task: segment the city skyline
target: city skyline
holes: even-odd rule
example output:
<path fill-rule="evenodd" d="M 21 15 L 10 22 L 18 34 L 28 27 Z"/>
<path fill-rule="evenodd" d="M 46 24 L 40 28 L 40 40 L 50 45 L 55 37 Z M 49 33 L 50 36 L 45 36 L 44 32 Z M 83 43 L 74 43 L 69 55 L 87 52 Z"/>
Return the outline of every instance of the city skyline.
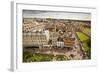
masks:
<path fill-rule="evenodd" d="M 57 11 L 51 11 L 37 10 L 23 10 L 23 18 L 48 18 L 61 19 L 65 19 L 78 20 L 90 21 L 91 19 L 91 14 L 89 13 L 75 12 L 71 12 Z"/>

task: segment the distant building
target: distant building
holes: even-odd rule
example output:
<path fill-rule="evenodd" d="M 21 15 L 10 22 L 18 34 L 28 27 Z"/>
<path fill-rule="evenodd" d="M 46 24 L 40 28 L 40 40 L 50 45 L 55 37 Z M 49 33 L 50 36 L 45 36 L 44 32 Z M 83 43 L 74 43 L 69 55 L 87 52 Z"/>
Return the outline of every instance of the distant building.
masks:
<path fill-rule="evenodd" d="M 23 32 L 32 32 L 34 30 L 41 30 L 39 29 L 44 30 L 45 28 L 45 24 L 43 23 L 39 23 L 35 21 L 31 23 L 24 23 L 23 26 Z"/>

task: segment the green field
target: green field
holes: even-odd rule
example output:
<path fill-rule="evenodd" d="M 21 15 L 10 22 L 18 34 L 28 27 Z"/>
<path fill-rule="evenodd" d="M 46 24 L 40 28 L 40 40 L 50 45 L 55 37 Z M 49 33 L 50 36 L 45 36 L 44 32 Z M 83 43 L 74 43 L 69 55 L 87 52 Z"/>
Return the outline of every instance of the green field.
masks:
<path fill-rule="evenodd" d="M 77 32 L 76 31 L 77 35 L 82 42 L 90 38 L 81 32 Z"/>
<path fill-rule="evenodd" d="M 85 51 L 86 51 L 88 56 L 90 57 L 91 51 L 91 38 L 87 36 L 81 32 L 76 32 L 76 33 L 78 37 L 82 43 Z"/>
<path fill-rule="evenodd" d="M 66 56 L 62 55 L 57 55 L 55 56 L 50 54 L 46 54 L 34 53 L 34 54 L 30 52 L 23 52 L 23 62 L 36 62 L 49 61 L 53 61 L 54 58 L 55 60 L 60 61 L 69 60 Z"/>

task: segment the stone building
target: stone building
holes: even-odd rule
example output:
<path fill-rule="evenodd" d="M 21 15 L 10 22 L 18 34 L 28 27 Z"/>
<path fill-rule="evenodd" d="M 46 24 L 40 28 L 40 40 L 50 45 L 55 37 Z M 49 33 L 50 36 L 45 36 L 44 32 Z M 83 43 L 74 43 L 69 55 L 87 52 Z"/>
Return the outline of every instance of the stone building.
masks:
<path fill-rule="evenodd" d="M 47 39 L 45 34 L 41 33 L 29 33 L 31 34 L 27 33 L 24 33 L 23 36 L 23 46 L 38 46 L 38 47 L 42 45 L 46 45 L 47 43 Z"/>

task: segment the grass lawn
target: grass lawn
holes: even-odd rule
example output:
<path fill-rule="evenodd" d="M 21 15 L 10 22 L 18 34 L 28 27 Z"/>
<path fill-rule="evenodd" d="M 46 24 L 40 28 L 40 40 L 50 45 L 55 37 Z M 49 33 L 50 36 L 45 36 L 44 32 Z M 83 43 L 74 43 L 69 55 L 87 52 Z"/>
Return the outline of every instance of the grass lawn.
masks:
<path fill-rule="evenodd" d="M 46 54 L 34 53 L 34 54 L 30 52 L 23 52 L 23 62 L 38 62 L 49 61 L 53 61 L 54 57 L 55 59 L 55 60 L 59 61 L 63 61 L 68 59 L 66 56 L 62 55 L 57 55 L 55 56 L 50 54 Z"/>
<path fill-rule="evenodd" d="M 77 32 L 76 31 L 77 35 L 81 41 L 82 42 L 90 38 L 81 32 Z"/>
<path fill-rule="evenodd" d="M 91 42 L 90 38 L 81 32 L 76 32 L 77 35 L 81 42 L 82 42 L 84 49 L 87 53 L 90 58 L 91 50 L 91 45 L 90 47 Z"/>

